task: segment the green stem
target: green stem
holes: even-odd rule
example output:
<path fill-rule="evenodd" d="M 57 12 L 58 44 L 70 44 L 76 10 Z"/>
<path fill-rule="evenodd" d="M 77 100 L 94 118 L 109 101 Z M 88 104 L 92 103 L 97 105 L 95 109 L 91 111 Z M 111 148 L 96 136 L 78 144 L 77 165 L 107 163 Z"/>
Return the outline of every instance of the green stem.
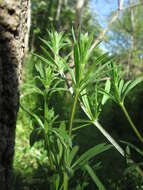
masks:
<path fill-rule="evenodd" d="M 99 120 L 95 120 L 94 122 L 93 120 L 93 123 L 102 133 L 109 141 L 112 145 L 113 143 L 113 145 L 120 153 L 123 157 L 125 157 L 125 153 L 121 146 L 113 139 L 114 138 L 110 136 L 110 135 L 102 126 L 98 121 Z M 142 169 L 138 166 L 135 167 L 135 168 L 138 173 L 139 173 L 141 177 L 143 177 L 143 173 Z M 132 159 L 130 159 L 131 163 L 136 164 Z"/>
<path fill-rule="evenodd" d="M 45 91 L 44 96 L 44 127 L 46 124 L 46 129 L 48 133 L 48 123 L 47 125 L 48 112 L 47 100 L 47 96 Z"/>
<path fill-rule="evenodd" d="M 132 120 L 127 111 L 123 103 L 120 103 L 121 108 L 125 115 L 133 130 L 136 135 L 141 142 L 143 143 L 143 138 L 138 130 L 132 121 Z"/>
<path fill-rule="evenodd" d="M 48 115 L 48 111 L 47 98 L 46 91 L 44 94 L 44 121 L 45 135 L 45 147 L 46 147 L 49 159 L 50 166 L 53 171 L 54 167 L 53 162 L 51 151 L 50 148 L 50 144 L 48 130 L 48 121 L 47 123 Z"/>
<path fill-rule="evenodd" d="M 73 135 L 72 134 L 72 129 L 74 117 L 76 109 L 77 102 L 79 94 L 79 92 L 77 89 L 75 93 L 74 100 L 72 110 L 70 119 L 69 132 L 69 136 Z"/>
<path fill-rule="evenodd" d="M 64 190 L 68 190 L 68 177 L 66 173 L 64 173 L 64 183 L 63 181 L 64 185 L 63 183 L 64 189 Z"/>
<path fill-rule="evenodd" d="M 102 126 L 99 122 L 100 121 L 96 120 L 94 121 L 93 122 L 93 123 L 100 131 L 106 138 L 107 140 L 108 138 L 108 140 L 118 151 L 124 158 L 125 155 L 124 150 L 122 148 L 115 140 Z"/>

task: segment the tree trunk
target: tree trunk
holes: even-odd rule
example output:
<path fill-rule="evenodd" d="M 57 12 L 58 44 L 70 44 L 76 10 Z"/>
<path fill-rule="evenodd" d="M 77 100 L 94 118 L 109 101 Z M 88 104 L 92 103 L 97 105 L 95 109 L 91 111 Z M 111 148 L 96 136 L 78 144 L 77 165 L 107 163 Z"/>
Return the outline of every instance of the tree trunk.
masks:
<path fill-rule="evenodd" d="M 16 123 L 17 113 L 19 105 L 19 84 L 21 69 L 22 61 L 24 57 L 28 40 L 29 22 L 29 0 L 0 0 L 0 190 L 7 190 L 11 189 L 11 182 L 10 182 L 14 150 L 15 134 Z"/>
<path fill-rule="evenodd" d="M 60 27 L 60 17 L 62 5 L 62 0 L 58 0 L 58 4 L 56 12 L 56 20 L 55 18 L 56 22 L 56 29 L 58 30 Z"/>
<path fill-rule="evenodd" d="M 81 27 L 82 21 L 82 17 L 83 9 L 85 1 L 86 0 L 77 0 L 76 7 L 76 11 L 75 26 L 75 30 L 76 36 L 77 38 L 78 28 L 79 27 Z"/>
<path fill-rule="evenodd" d="M 130 48 L 128 56 L 128 60 L 127 71 L 127 77 L 128 79 L 131 73 L 130 72 L 131 68 L 133 65 L 134 52 L 135 48 L 135 40 L 134 35 L 135 21 L 135 12 L 134 12 L 135 10 L 133 8 L 130 8 L 130 17 L 131 25 L 130 40 Z M 130 7 L 132 7 L 134 4 L 134 0 L 130 0 Z"/>

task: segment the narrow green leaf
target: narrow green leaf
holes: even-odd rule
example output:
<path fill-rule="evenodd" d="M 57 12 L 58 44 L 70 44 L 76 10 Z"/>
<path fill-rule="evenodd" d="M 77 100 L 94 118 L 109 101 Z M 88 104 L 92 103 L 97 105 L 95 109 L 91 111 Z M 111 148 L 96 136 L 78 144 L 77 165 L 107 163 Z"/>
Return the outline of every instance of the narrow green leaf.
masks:
<path fill-rule="evenodd" d="M 49 65 L 53 66 L 52 67 L 58 64 L 56 62 L 54 59 L 53 57 L 52 59 L 52 57 L 48 51 L 46 50 L 47 49 L 42 46 L 40 46 L 43 51 L 45 53 L 47 60 L 50 62 Z M 52 65 L 52 64 L 53 64 L 54 65 Z"/>
<path fill-rule="evenodd" d="M 116 65 L 112 62 L 111 61 L 112 74 L 113 80 L 115 85 L 117 85 L 118 81 L 119 77 L 118 79 L 118 70 Z"/>
<path fill-rule="evenodd" d="M 59 190 L 60 180 L 60 176 L 58 174 L 56 177 L 56 190 Z"/>
<path fill-rule="evenodd" d="M 84 76 L 84 80 L 88 80 L 87 79 L 91 73 L 96 73 L 96 74 L 100 72 L 107 66 L 108 62 L 111 58 L 107 57 L 109 55 L 106 53 L 102 55 L 97 58 L 94 63 L 90 65 L 87 71 Z M 100 63 L 104 64 L 96 70 L 97 69 L 95 69 L 98 64 L 102 64 Z M 105 64 L 106 62 L 106 66 Z"/>
<path fill-rule="evenodd" d="M 124 84 L 122 91 L 122 93 L 124 93 L 128 87 L 132 82 L 132 80 L 130 80 Z"/>
<path fill-rule="evenodd" d="M 52 67 L 53 67 L 53 64 L 47 59 L 42 56 L 41 56 L 37 54 L 33 53 L 33 55 L 34 55 L 42 61 L 48 65 Z"/>
<path fill-rule="evenodd" d="M 104 95 L 104 94 L 108 96 L 114 101 L 116 102 L 116 100 L 113 95 L 110 95 L 112 94 L 107 92 L 103 89 L 100 89 L 99 92 L 100 93 Z"/>
<path fill-rule="evenodd" d="M 122 78 L 119 82 L 119 86 L 118 87 L 120 95 L 121 96 L 122 95 L 122 91 L 124 86 L 124 80 Z"/>
<path fill-rule="evenodd" d="M 78 168 L 87 163 L 90 159 L 99 154 L 105 151 L 110 149 L 112 146 L 113 145 L 107 145 L 104 143 L 97 145 L 91 148 L 81 155 L 75 162 L 72 166 L 72 168 L 78 169 Z"/>
<path fill-rule="evenodd" d="M 65 148 L 59 139 L 58 137 L 57 140 L 58 152 L 57 150 L 58 154 L 57 152 L 57 159 L 59 166 L 61 161 L 62 162 L 63 149 L 65 149 Z"/>
<path fill-rule="evenodd" d="M 42 78 L 44 78 L 44 74 L 43 65 L 41 63 L 41 62 L 37 64 L 35 64 L 35 68 L 38 73 L 39 73 Z"/>
<path fill-rule="evenodd" d="M 35 120 L 40 127 L 43 128 L 44 128 L 43 122 L 41 120 L 37 115 L 33 113 L 28 110 L 21 104 L 20 103 L 20 107 L 34 119 L 35 119 Z"/>
<path fill-rule="evenodd" d="M 111 84 L 110 79 L 107 79 L 107 80 L 105 84 L 105 92 L 109 93 L 110 92 Z M 107 101 L 109 99 L 109 95 L 108 95 L 104 93 L 103 96 L 101 104 L 104 105 Z"/>
<path fill-rule="evenodd" d="M 20 97 L 21 99 L 32 94 L 38 94 L 43 96 L 43 92 L 38 88 L 34 87 L 35 88 L 28 89 L 27 92 L 26 92 L 22 94 L 21 95 Z"/>
<path fill-rule="evenodd" d="M 72 131 L 75 131 L 88 126 L 92 124 L 90 123 L 86 123 L 88 124 L 84 124 L 77 127 L 72 128 Z"/>
<path fill-rule="evenodd" d="M 79 52 L 77 45 L 78 44 L 74 44 L 74 59 L 75 71 L 75 75 L 76 83 L 77 83 L 81 82 L 79 81 L 80 77 L 79 74 L 80 76 L 80 59 L 79 61 L 80 57 Z"/>
<path fill-rule="evenodd" d="M 96 185 L 97 185 L 98 189 L 99 190 L 106 190 L 104 186 L 93 170 L 90 165 L 89 166 L 88 164 L 84 166 L 86 170 Z"/>
<path fill-rule="evenodd" d="M 76 43 L 76 39 L 75 34 L 73 27 L 72 28 L 72 34 L 74 42 L 75 43 Z"/>
<path fill-rule="evenodd" d="M 86 89 L 85 89 L 81 92 L 82 100 L 83 104 L 87 112 L 90 116 L 92 118 L 93 118 L 93 114 L 92 114 L 89 102 L 88 97 L 86 91 Z"/>
<path fill-rule="evenodd" d="M 124 99 L 125 98 L 131 90 L 141 82 L 143 81 L 143 77 L 140 77 L 130 83 L 127 87 L 123 94 Z"/>
<path fill-rule="evenodd" d="M 62 136 L 60 132 L 59 134 L 59 131 L 55 129 L 50 130 L 53 132 L 60 141 L 64 146 L 66 148 L 67 148 L 67 144 L 65 143 L 65 139 L 64 141 L 63 134 Z"/>
<path fill-rule="evenodd" d="M 143 151 L 136 146 L 126 141 L 120 141 L 123 143 L 127 145 L 133 149 L 142 156 L 143 156 Z"/>
<path fill-rule="evenodd" d="M 50 44 L 50 42 L 45 40 L 41 38 L 40 39 L 41 41 L 54 53 L 55 53 L 54 50 L 54 49 Z M 51 39 L 51 41 L 52 41 L 52 40 Z"/>
<path fill-rule="evenodd" d="M 79 149 L 79 147 L 78 146 L 74 146 L 71 151 L 69 155 L 68 163 L 69 165 L 70 166 L 77 153 Z"/>

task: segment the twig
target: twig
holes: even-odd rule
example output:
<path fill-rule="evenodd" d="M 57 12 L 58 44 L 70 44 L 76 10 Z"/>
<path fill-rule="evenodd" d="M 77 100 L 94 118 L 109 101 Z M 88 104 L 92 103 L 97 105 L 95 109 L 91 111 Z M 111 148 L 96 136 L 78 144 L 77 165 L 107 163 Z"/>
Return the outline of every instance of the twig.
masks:
<path fill-rule="evenodd" d="M 143 2 L 139 2 L 141 3 L 137 3 L 130 6 L 122 7 L 121 11 L 128 9 L 132 9 L 137 7 L 143 5 Z"/>
<path fill-rule="evenodd" d="M 98 38 L 96 38 L 92 45 L 90 49 L 91 52 L 97 44 L 102 40 L 100 39 L 103 39 L 105 35 L 108 31 L 111 26 L 112 26 L 113 22 L 115 22 L 118 17 L 119 17 L 120 13 L 121 9 L 122 11 L 123 1 L 125 0 L 120 0 L 119 3 L 119 7 L 118 8 L 112 17 L 106 28 L 99 34 Z"/>

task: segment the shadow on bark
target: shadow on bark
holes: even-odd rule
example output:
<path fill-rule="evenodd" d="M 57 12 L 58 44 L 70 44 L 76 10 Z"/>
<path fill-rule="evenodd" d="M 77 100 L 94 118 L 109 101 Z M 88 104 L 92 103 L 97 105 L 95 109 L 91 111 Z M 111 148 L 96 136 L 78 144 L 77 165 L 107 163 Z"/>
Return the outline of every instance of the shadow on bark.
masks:
<path fill-rule="evenodd" d="M 13 28 L 10 24 L 8 19 L 15 13 L 14 9 L 10 11 L 11 10 L 6 7 L 2 6 L 2 4 L 0 4 L 0 189 L 3 190 L 7 190 L 11 189 L 10 177 L 11 175 L 12 165 L 14 150 L 15 132 L 17 113 L 18 109 L 19 101 L 18 82 L 17 71 L 19 61 L 18 48 L 18 28 Z M 16 27 L 17 23 L 15 23 Z"/>

